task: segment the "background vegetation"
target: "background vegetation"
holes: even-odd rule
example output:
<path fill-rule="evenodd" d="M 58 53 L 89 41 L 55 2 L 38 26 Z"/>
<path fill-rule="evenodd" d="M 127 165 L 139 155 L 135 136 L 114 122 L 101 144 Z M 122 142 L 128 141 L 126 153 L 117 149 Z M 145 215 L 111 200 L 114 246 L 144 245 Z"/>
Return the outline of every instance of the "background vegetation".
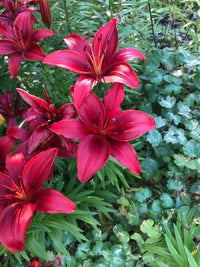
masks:
<path fill-rule="evenodd" d="M 132 144 L 137 150 L 142 166 L 142 174 L 139 178 L 124 168 L 113 159 L 89 181 L 82 185 L 77 180 L 75 159 L 56 159 L 54 179 L 47 185 L 61 191 L 76 203 L 78 209 L 74 214 L 58 216 L 38 213 L 31 224 L 26 239 L 27 252 L 10 254 L 6 249 L 0 246 L 1 261 L 4 266 L 26 266 L 30 257 L 39 256 L 44 263 L 54 259 L 60 251 L 64 266 L 93 267 L 130 267 L 134 266 L 141 267 L 163 267 L 172 266 L 196 267 L 200 266 L 200 209 L 199 205 L 200 195 L 200 90 L 200 59 L 199 55 L 200 23 L 200 4 L 198 0 L 171 0 L 159 1 L 138 0 L 126 1 L 121 0 L 61 1 L 51 0 L 52 28 L 57 34 L 43 41 L 41 45 L 47 54 L 57 50 L 66 49 L 63 38 L 70 33 L 77 33 L 85 37 L 95 33 L 97 29 L 114 17 L 118 17 L 119 47 L 134 47 L 141 50 L 147 56 L 147 61 L 143 63 L 135 61 L 130 62 L 139 75 L 140 81 L 140 88 L 134 91 L 127 87 L 124 108 L 139 109 L 153 115 L 158 127 Z M 58 107 L 70 100 L 69 95 L 70 85 L 76 81 L 77 75 L 59 68 L 50 67 L 39 62 L 23 62 L 19 73 L 20 87 L 43 98 L 42 84 L 45 85 L 53 101 Z M 17 87 L 17 79 L 11 79 L 8 71 L 5 57 L 0 57 L 0 91 L 8 91 Z M 107 87 L 102 84 L 102 96 Z M 0 127 L 1 134 L 5 133 L 5 127 Z M 44 27 L 42 23 L 36 27 Z"/>

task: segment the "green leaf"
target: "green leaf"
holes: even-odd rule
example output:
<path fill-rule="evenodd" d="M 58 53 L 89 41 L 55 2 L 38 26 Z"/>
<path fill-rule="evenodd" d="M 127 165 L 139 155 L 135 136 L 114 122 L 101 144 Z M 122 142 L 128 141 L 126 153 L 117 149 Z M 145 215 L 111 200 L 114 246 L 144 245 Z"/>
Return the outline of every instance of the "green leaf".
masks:
<path fill-rule="evenodd" d="M 196 158 L 194 157 L 200 158 L 200 142 L 195 140 L 191 140 L 187 142 L 183 149 L 186 155 L 192 158 Z"/>
<path fill-rule="evenodd" d="M 172 126 L 165 135 L 164 138 L 164 139 L 167 143 L 178 144 L 178 143 L 182 145 L 185 145 L 187 142 L 187 138 L 185 136 L 185 131 L 183 129 L 179 129 L 173 126 Z"/>
<path fill-rule="evenodd" d="M 40 246 L 42 245 L 38 242 L 31 236 L 30 239 L 29 237 L 26 243 L 27 248 L 35 255 L 36 255 L 40 258 L 42 258 L 46 260 L 47 259 L 47 255 L 46 251 L 43 246 Z"/>
<path fill-rule="evenodd" d="M 157 161 L 152 158 L 147 158 L 142 161 L 142 170 L 146 172 L 142 173 L 142 176 L 148 181 L 153 178 L 157 177 L 158 175 L 158 170 L 159 166 Z"/>
<path fill-rule="evenodd" d="M 163 92 L 163 93 L 167 95 L 171 95 L 172 94 L 177 95 L 181 93 L 181 86 L 179 85 L 173 84 L 169 84 L 165 86 Z"/>
<path fill-rule="evenodd" d="M 162 139 L 162 137 L 159 131 L 155 129 L 151 131 L 147 134 L 146 139 L 148 139 L 146 140 L 152 144 L 152 146 L 157 146 L 161 143 Z"/>
<path fill-rule="evenodd" d="M 158 102 L 162 107 L 170 109 L 174 106 L 176 102 L 176 98 L 174 97 L 168 96 L 165 98 L 160 97 L 158 101 Z"/>
<path fill-rule="evenodd" d="M 174 260 L 177 264 L 179 266 L 185 266 L 185 263 L 183 259 L 178 253 L 174 246 L 172 244 L 169 238 L 165 235 L 165 238 L 167 246 Z"/>
<path fill-rule="evenodd" d="M 150 219 L 148 220 L 144 220 L 140 226 L 140 230 L 144 233 L 146 233 L 149 237 L 153 239 L 157 239 L 160 238 L 161 234 L 161 227 L 157 225 L 154 225 L 154 221 Z"/>
<path fill-rule="evenodd" d="M 188 119 L 191 119 L 192 117 L 191 110 L 188 105 L 187 105 L 183 102 L 178 102 L 177 106 L 178 108 L 178 114 Z"/>
<path fill-rule="evenodd" d="M 195 260 L 193 256 L 189 251 L 186 246 L 185 249 L 188 259 L 189 263 L 189 266 L 192 267 L 199 267 L 199 266 Z"/>
<path fill-rule="evenodd" d="M 174 207 L 174 202 L 170 195 L 166 193 L 163 193 L 160 198 L 161 200 L 161 205 L 165 208 L 170 208 Z"/>

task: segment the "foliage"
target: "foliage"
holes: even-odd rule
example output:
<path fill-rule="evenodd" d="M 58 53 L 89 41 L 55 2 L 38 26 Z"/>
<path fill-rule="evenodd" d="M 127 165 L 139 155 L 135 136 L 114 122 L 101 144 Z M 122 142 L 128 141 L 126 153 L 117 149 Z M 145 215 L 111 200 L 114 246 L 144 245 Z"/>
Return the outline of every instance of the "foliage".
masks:
<path fill-rule="evenodd" d="M 150 266 L 154 267 L 177 266 L 195 267 L 200 265 L 200 250 L 197 239 L 199 234 L 199 208 L 192 208 L 198 205 L 200 197 L 200 160 L 200 134 L 199 113 L 200 97 L 199 89 L 200 75 L 199 39 L 200 6 L 198 1 L 148 1 L 144 0 L 134 1 L 56 1 L 52 0 L 51 4 L 52 22 L 52 30 L 56 31 L 56 35 L 42 41 L 41 46 L 47 54 L 67 47 L 62 39 L 70 33 L 75 32 L 85 37 L 96 32 L 98 28 L 115 16 L 119 17 L 119 47 L 134 47 L 144 52 L 147 60 L 144 64 L 130 63 L 139 74 L 140 86 L 136 91 L 126 87 L 125 104 L 121 107 L 128 109 L 140 109 L 154 116 L 157 125 L 156 129 L 132 143 L 142 162 L 142 176 L 137 176 L 124 168 L 112 158 L 92 179 L 84 184 L 78 184 L 75 159 L 57 159 L 55 163 L 55 179 L 46 183 L 46 187 L 53 188 L 68 196 L 78 206 L 74 214 L 56 216 L 39 213 L 35 215 L 27 234 L 26 245 L 28 250 L 18 253 L 10 253 L 0 245 L 0 260 L 4 266 L 25 266 L 31 256 L 39 256 L 44 263 L 53 260 L 59 251 L 62 255 L 63 266 L 93 267 L 116 266 Z M 43 98 L 42 85 L 44 84 L 54 103 L 59 107 L 66 102 L 73 102 L 69 96 L 70 85 L 75 83 L 77 75 L 62 69 L 47 66 L 39 62 L 26 62 L 22 64 L 19 74 L 20 87 Z M 9 91 L 17 87 L 17 79 L 11 79 L 7 69 L 7 58 L 0 58 L 0 91 Z M 5 134 L 5 123 L 0 129 L 0 135 Z M 102 97 L 107 88 L 103 84 L 101 91 Z M 65 3 L 68 12 L 62 11 Z M 42 27 L 41 19 L 36 15 L 41 23 L 36 27 Z"/>

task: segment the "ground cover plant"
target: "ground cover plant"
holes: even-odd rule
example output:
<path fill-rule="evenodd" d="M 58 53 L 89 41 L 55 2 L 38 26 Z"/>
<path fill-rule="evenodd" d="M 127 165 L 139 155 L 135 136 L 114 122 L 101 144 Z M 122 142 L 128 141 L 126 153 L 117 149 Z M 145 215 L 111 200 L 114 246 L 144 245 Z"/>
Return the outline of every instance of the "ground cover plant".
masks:
<path fill-rule="evenodd" d="M 200 7 L 198 1 L 93 1 L 1 0 L 0 5 L 0 68 L 0 260 L 1 266 L 89 266 L 93 267 L 118 266 L 150 266 L 154 267 L 177 266 L 200 267 L 200 211 L 199 207 L 200 191 L 199 177 L 200 163 L 200 133 L 199 116 L 200 94 L 199 21 Z"/>

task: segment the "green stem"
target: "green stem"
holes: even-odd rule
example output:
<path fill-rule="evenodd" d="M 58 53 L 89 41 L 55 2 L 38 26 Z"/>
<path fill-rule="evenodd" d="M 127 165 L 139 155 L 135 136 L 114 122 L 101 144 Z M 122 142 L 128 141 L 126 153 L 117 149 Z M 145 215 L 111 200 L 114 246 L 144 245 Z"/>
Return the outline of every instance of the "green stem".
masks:
<path fill-rule="evenodd" d="M 148 5 L 150 17 L 151 22 L 151 26 L 153 38 L 155 46 L 156 48 L 157 46 L 156 40 L 155 36 L 154 27 L 152 14 L 151 9 L 150 0 L 148 0 Z"/>
<path fill-rule="evenodd" d="M 8 267 L 9 265 L 8 264 L 10 256 L 11 253 L 9 251 L 7 254 L 6 260 L 3 266 L 4 267 Z"/>
<path fill-rule="evenodd" d="M 67 28 L 69 34 L 73 33 L 71 31 L 69 16 L 69 13 L 67 7 L 67 1 L 65 0 L 63 0 L 64 5 L 65 17 Z"/>

